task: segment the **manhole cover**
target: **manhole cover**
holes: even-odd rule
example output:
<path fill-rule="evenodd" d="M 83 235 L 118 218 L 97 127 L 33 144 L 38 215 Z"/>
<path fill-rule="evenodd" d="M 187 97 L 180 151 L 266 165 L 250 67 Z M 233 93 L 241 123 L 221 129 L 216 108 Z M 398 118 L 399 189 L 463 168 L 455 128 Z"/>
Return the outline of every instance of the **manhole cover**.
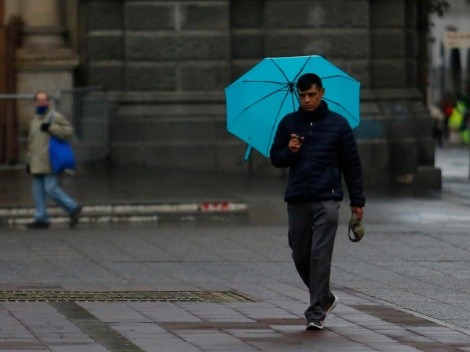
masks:
<path fill-rule="evenodd" d="M 83 291 L 38 290 L 24 290 L 20 291 L 0 291 L 0 302 L 120 302 L 124 301 L 147 302 L 199 302 L 216 303 L 239 302 L 254 302 L 254 299 L 234 291 L 101 291 L 97 292 Z"/>

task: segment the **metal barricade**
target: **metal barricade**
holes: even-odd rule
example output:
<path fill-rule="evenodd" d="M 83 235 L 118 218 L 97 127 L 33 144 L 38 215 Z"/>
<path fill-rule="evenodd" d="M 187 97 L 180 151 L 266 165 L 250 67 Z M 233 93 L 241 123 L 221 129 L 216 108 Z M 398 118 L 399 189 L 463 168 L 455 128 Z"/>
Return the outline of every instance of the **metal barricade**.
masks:
<path fill-rule="evenodd" d="M 60 90 L 50 97 L 53 107 L 67 118 L 73 124 L 75 135 L 73 141 L 74 151 L 78 162 L 85 162 L 106 159 L 109 155 L 108 116 L 108 102 L 106 92 L 100 87 L 85 87 L 68 90 Z M 21 167 L 24 160 L 27 144 L 28 121 L 34 113 L 33 108 L 34 93 L 26 94 L 0 94 L 0 112 L 6 112 L 0 116 L 1 137 L 2 143 L 0 147 L 0 169 Z"/>
<path fill-rule="evenodd" d="M 70 117 L 75 133 L 74 145 L 76 146 L 75 151 L 77 160 L 84 162 L 108 158 L 109 150 L 108 119 L 108 102 L 106 93 L 103 88 L 98 87 L 90 87 L 76 88 L 69 90 L 61 90 L 56 93 L 55 98 L 57 110 L 67 117 Z"/>

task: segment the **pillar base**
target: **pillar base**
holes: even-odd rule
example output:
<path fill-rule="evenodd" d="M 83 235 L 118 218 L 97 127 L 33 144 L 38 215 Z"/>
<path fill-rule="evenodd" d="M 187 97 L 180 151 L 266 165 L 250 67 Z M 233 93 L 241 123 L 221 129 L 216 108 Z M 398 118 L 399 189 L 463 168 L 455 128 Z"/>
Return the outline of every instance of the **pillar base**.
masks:
<path fill-rule="evenodd" d="M 16 54 L 17 59 L 16 62 L 17 71 L 24 71 L 28 70 L 32 71 L 55 70 L 63 70 L 72 72 L 79 64 L 78 56 L 69 48 L 61 47 L 63 48 L 52 48 L 48 50 L 43 49 L 39 50 L 32 48 L 21 48 L 17 49 Z"/>

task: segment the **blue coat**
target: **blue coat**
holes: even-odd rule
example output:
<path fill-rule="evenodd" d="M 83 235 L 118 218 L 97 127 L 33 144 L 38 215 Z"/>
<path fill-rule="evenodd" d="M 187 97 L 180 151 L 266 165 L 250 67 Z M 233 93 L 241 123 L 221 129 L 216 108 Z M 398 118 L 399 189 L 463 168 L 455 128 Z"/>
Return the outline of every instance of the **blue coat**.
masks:
<path fill-rule="evenodd" d="M 286 202 L 304 202 L 326 200 L 343 200 L 342 181 L 343 176 L 348 189 L 351 206 L 363 207 L 365 203 L 365 196 L 363 190 L 363 179 L 361 163 L 355 139 L 352 130 L 344 117 L 328 109 L 326 102 L 322 101 L 319 107 L 312 112 L 308 112 L 299 107 L 298 111 L 286 115 L 279 123 L 270 153 L 272 165 L 279 168 L 289 167 L 289 176 L 284 198 Z M 301 148 L 296 154 L 288 149 L 291 132 L 304 138 Z"/>

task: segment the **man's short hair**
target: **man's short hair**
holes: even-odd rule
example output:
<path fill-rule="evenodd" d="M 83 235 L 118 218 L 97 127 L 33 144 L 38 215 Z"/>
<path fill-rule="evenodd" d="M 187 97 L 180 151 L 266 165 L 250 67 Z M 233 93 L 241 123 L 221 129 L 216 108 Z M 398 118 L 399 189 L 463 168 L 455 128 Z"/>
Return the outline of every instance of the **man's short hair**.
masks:
<path fill-rule="evenodd" d="M 37 96 L 40 94 L 44 94 L 45 95 L 47 99 L 49 99 L 48 94 L 44 91 L 38 90 L 40 91 L 36 91 L 34 94 L 34 96 L 33 100 L 35 101 L 37 100 Z"/>
<path fill-rule="evenodd" d="M 322 89 L 323 88 L 321 78 L 317 75 L 313 73 L 306 73 L 299 77 L 299 78 L 296 85 L 298 90 L 301 91 L 305 91 L 311 88 L 312 85 L 316 85 L 318 89 Z"/>

